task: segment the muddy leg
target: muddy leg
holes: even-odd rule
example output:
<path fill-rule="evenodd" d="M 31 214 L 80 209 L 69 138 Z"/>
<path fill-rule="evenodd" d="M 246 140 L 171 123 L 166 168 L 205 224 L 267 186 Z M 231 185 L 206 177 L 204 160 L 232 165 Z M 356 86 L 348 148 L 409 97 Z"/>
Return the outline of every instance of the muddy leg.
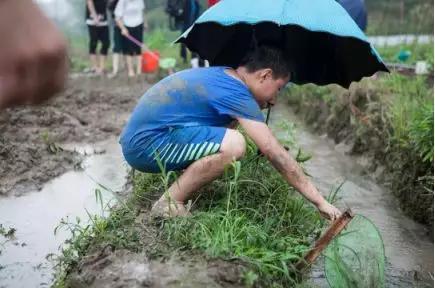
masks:
<path fill-rule="evenodd" d="M 134 77 L 135 75 L 133 64 L 133 56 L 129 55 L 127 55 L 126 58 L 127 62 L 128 76 L 130 77 Z"/>
<path fill-rule="evenodd" d="M 135 58 L 136 62 L 136 74 L 139 75 L 142 73 L 141 60 L 141 56 L 139 55 L 140 56 L 135 56 L 136 60 Z"/>
<path fill-rule="evenodd" d="M 211 182 L 222 174 L 226 165 L 236 159 L 240 159 L 244 155 L 246 148 L 246 143 L 244 138 L 239 131 L 227 129 L 219 151 L 217 154 L 207 156 L 198 160 L 190 165 L 179 178 L 169 189 L 169 195 L 163 195 L 155 205 L 153 208 L 163 203 L 168 201 L 168 198 L 174 202 L 180 210 L 180 212 L 183 212 L 184 207 L 183 203 L 192 197 L 192 194 L 204 185 Z"/>
<path fill-rule="evenodd" d="M 106 56 L 104 55 L 100 55 L 99 58 L 99 64 L 98 68 L 97 73 L 102 74 L 100 73 L 104 73 L 105 70 Z"/>
<path fill-rule="evenodd" d="M 92 70 L 94 72 L 98 71 L 98 64 L 97 55 L 95 54 L 90 54 L 90 58 Z"/>

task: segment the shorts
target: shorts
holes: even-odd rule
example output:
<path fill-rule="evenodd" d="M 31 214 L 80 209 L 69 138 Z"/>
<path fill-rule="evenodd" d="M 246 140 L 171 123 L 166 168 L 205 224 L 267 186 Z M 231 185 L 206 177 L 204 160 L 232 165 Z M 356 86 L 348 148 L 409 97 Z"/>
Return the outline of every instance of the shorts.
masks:
<path fill-rule="evenodd" d="M 122 51 L 124 55 L 136 56 L 141 54 L 141 47 L 136 44 L 132 41 L 127 38 L 127 37 L 123 36 L 121 41 L 122 45 Z M 129 32 L 130 35 L 134 38 L 140 42 L 143 42 L 143 24 L 133 27 L 126 27 Z"/>
<path fill-rule="evenodd" d="M 108 26 L 102 26 L 86 25 L 88 26 L 89 38 L 89 53 L 93 55 L 97 54 L 97 48 L 98 42 L 101 42 L 100 54 L 103 55 L 107 55 L 110 44 L 109 31 Z"/>
<path fill-rule="evenodd" d="M 217 153 L 220 149 L 227 128 L 222 127 L 202 126 L 196 126 L 194 127 L 185 127 L 177 128 L 171 127 L 147 137 L 146 143 L 137 147 L 129 147 L 129 145 L 121 142 L 123 154 L 129 165 L 140 171 L 150 173 L 158 173 L 163 171 L 179 171 L 186 168 L 195 161 L 203 157 Z"/>

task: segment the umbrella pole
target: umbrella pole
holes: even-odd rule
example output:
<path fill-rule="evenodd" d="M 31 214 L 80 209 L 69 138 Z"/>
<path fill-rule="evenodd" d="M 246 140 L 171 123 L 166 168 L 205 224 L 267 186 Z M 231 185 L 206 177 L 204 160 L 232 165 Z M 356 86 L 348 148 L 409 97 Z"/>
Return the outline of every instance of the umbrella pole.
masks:
<path fill-rule="evenodd" d="M 269 120 L 271 111 L 271 105 L 268 105 L 268 109 L 266 117 L 266 119 L 265 123 L 268 125 Z M 257 147 L 257 167 L 256 165 L 255 170 L 257 170 L 260 157 L 261 153 L 261 152 Z"/>
<path fill-rule="evenodd" d="M 266 124 L 268 125 L 269 120 L 270 116 L 271 109 L 271 105 L 268 105 L 268 110 L 266 118 Z"/>

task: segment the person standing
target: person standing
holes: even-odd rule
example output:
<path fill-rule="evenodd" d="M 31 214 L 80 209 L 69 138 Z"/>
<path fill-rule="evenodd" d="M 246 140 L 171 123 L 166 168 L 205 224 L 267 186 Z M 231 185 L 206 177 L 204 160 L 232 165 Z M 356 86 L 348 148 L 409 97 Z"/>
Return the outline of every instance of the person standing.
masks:
<path fill-rule="evenodd" d="M 89 35 L 89 49 L 90 59 L 92 67 L 92 71 L 98 74 L 102 74 L 105 70 L 105 66 L 106 58 L 110 44 L 108 25 L 107 16 L 107 0 L 87 0 L 86 11 L 86 23 L 88 27 Z M 101 42 L 101 46 L 99 55 L 97 55 L 97 48 L 98 42 Z"/>
<path fill-rule="evenodd" d="M 108 3 L 108 9 L 111 14 L 113 27 L 113 46 L 112 50 L 113 54 L 112 59 L 112 72 L 111 77 L 112 77 L 116 76 L 119 70 L 119 66 L 120 56 L 122 52 L 122 37 L 121 31 L 115 20 L 115 16 L 114 12 L 117 4 L 120 0 L 109 0 Z"/>
<path fill-rule="evenodd" d="M 190 26 L 194 24 L 195 20 L 199 17 L 201 8 L 199 2 L 196 0 L 186 0 L 185 4 L 184 13 L 182 32 L 186 31 Z M 203 67 L 205 66 L 205 62 L 203 58 L 202 60 L 197 53 L 191 52 L 191 64 L 192 68 Z M 184 43 L 182 43 L 180 49 L 180 55 L 185 63 L 187 62 L 187 49 Z"/>
<path fill-rule="evenodd" d="M 126 56 L 128 73 L 128 77 L 133 77 L 137 74 L 141 74 L 141 48 L 127 37 L 132 37 L 141 42 L 143 42 L 143 31 L 148 28 L 146 19 L 144 14 L 145 6 L 143 0 L 119 0 L 115 9 L 115 18 L 123 36 L 121 41 L 122 45 L 122 53 Z M 134 69 L 134 59 L 136 63 L 136 72 Z"/>
<path fill-rule="evenodd" d="M 169 17 L 169 28 L 174 31 L 179 30 L 182 32 L 186 31 L 194 22 L 198 18 L 200 11 L 200 6 L 198 0 L 168 0 L 165 10 Z M 185 64 L 187 63 L 188 57 L 187 49 L 185 44 L 181 42 L 180 47 L 180 56 Z M 204 63 L 204 61 L 199 59 L 196 54 L 192 53 L 191 61 L 192 67 L 197 67 Z"/>

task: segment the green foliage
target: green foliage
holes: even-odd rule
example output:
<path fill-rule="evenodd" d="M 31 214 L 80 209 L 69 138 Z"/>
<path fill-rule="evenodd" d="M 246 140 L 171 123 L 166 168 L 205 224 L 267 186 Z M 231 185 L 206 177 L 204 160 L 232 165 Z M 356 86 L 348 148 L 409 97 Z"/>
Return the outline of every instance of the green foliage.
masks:
<path fill-rule="evenodd" d="M 203 251 L 211 257 L 223 257 L 229 259 L 237 258 L 251 265 L 253 270 L 245 275 L 245 282 L 251 284 L 257 280 L 270 286 L 283 287 L 296 284 L 293 265 L 300 258 L 310 245 L 310 239 L 318 234 L 321 220 L 317 212 L 309 206 L 303 198 L 285 183 L 281 176 L 271 167 L 264 158 L 258 159 L 255 149 L 248 148 L 248 156 L 241 162 L 235 162 L 227 168 L 223 177 L 215 181 L 203 190 L 196 202 L 197 210 L 193 212 L 193 216 L 188 218 L 176 218 L 166 222 L 165 226 L 165 234 L 169 243 L 176 249 L 193 249 Z M 259 181 L 254 179 L 267 179 L 267 181 Z"/>
<path fill-rule="evenodd" d="M 9 239 L 13 238 L 15 236 L 16 230 L 15 228 L 9 227 L 8 229 L 3 226 L 4 225 L 0 224 L 0 236 L 2 236 Z"/>
<path fill-rule="evenodd" d="M 417 110 L 413 120 L 411 122 L 409 128 L 409 133 L 412 145 L 414 149 L 425 162 L 433 162 L 434 146 L 434 106 L 430 103 L 426 103 Z"/>
<path fill-rule="evenodd" d="M 391 131 L 390 139 L 392 146 L 397 145 L 401 148 L 410 148 L 415 151 L 421 156 L 423 161 L 433 159 L 433 125 L 431 126 L 433 122 L 433 98 L 432 100 L 433 91 L 427 87 L 425 77 L 417 77 L 414 79 L 396 74 L 386 77 L 382 84 L 389 88 L 392 96 L 390 100 L 391 106 L 389 114 L 392 132 Z"/>
<path fill-rule="evenodd" d="M 396 0 L 398 1 L 385 0 L 381 1 L 377 0 L 367 0 L 368 22 L 367 33 L 373 35 L 407 34 L 433 34 L 433 28 L 434 10 L 433 1 L 425 0 Z"/>
<path fill-rule="evenodd" d="M 156 8 L 151 10 L 147 10 L 146 15 L 146 16 L 148 23 L 149 29 L 152 31 L 156 29 L 162 29 L 167 30 L 169 26 L 169 20 L 168 16 L 165 12 L 163 7 L 158 7 Z"/>
<path fill-rule="evenodd" d="M 112 209 L 109 217 L 105 217 L 96 215 L 92 215 L 88 212 L 88 221 L 84 222 L 78 217 L 73 220 L 68 218 L 62 219 L 54 231 L 55 235 L 61 229 L 71 232 L 71 238 L 66 241 L 62 247 L 60 256 L 52 256 L 56 265 L 56 278 L 53 287 L 64 287 L 65 277 L 91 249 L 96 249 L 103 247 L 109 246 L 115 249 L 127 249 L 131 251 L 138 251 L 140 248 L 140 228 L 135 225 L 135 220 L 137 215 L 137 211 L 133 205 L 120 202 L 116 209 Z M 96 189 L 95 193 L 96 201 L 102 205 L 101 191 Z M 104 207 L 103 211 L 109 207 Z"/>
<path fill-rule="evenodd" d="M 414 64 L 418 61 L 426 61 L 433 70 L 434 58 L 433 42 L 426 44 L 416 44 L 418 43 L 410 44 L 405 44 L 394 46 L 385 47 L 381 47 L 377 48 L 378 51 L 382 57 L 385 62 L 398 62 L 397 57 L 400 51 L 408 51 L 411 53 L 409 58 L 405 62 L 405 64 Z"/>

